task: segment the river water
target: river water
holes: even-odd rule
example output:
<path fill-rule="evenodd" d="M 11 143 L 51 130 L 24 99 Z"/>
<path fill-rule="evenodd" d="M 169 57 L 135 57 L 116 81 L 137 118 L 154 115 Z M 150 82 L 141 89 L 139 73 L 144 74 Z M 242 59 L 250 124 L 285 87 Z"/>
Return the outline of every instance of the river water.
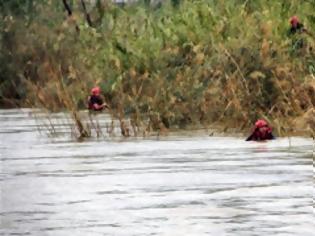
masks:
<path fill-rule="evenodd" d="M 315 235 L 313 208 L 313 143 L 311 139 L 299 138 L 280 138 L 274 141 L 262 143 L 244 142 L 243 138 L 229 137 L 211 137 L 205 134 L 191 135 L 170 135 L 165 137 L 95 140 L 76 142 L 62 136 L 53 138 L 39 133 L 37 125 L 29 110 L 0 110 L 0 175 L 1 199 L 0 210 L 1 224 L 0 235 L 77 236 L 118 235 L 135 236 L 146 235 L 189 236 L 214 235 L 280 235 Z"/>

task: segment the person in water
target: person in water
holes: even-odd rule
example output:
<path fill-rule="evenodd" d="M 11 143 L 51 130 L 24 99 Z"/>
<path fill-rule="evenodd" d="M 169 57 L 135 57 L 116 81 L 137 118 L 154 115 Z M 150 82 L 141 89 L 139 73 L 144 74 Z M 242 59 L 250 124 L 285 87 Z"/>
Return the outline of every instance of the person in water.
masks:
<path fill-rule="evenodd" d="M 101 95 L 101 89 L 99 87 L 95 87 L 91 89 L 91 94 L 88 98 L 88 109 L 91 111 L 101 111 L 105 108 L 109 108 L 107 104 L 104 101 L 103 97 Z"/>
<path fill-rule="evenodd" d="M 265 120 L 259 119 L 261 120 L 257 120 L 253 129 L 253 131 L 251 135 L 245 140 L 247 141 L 257 141 L 270 140 L 275 139 L 274 135 L 272 133 L 272 129 Z"/>

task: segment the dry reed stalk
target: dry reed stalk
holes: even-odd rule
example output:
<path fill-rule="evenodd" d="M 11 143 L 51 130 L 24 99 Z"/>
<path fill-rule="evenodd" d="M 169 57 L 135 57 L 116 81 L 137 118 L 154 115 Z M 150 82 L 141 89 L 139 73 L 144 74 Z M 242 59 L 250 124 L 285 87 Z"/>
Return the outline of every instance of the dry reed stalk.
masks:
<path fill-rule="evenodd" d="M 89 137 L 89 133 L 87 129 L 84 126 L 81 120 L 81 118 L 78 111 L 77 112 L 76 107 L 74 104 L 73 99 L 69 92 L 66 88 L 63 81 L 63 77 L 60 64 L 57 68 L 58 68 L 56 73 L 54 69 L 51 62 L 49 63 L 48 63 L 46 68 L 47 70 L 48 75 L 50 75 L 52 81 L 54 81 L 56 86 L 58 97 L 59 99 L 67 109 L 70 113 L 72 117 L 79 132 L 79 136 L 78 137 L 79 139 L 87 137 Z M 46 101 L 42 101 L 45 103 L 46 105 Z"/>
<path fill-rule="evenodd" d="M 244 84 L 246 94 L 249 96 L 249 91 L 246 79 L 238 64 L 234 58 L 223 45 L 220 45 L 220 47 L 223 51 L 228 57 L 236 67 L 238 72 L 240 75 L 243 81 L 243 86 Z"/>

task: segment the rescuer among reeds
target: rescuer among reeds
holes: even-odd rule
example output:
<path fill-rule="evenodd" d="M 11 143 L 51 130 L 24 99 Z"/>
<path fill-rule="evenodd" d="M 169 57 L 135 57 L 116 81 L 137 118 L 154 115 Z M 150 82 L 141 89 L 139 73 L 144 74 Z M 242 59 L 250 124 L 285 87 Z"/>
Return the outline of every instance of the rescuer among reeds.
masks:
<path fill-rule="evenodd" d="M 101 90 L 100 87 L 95 87 L 91 89 L 91 94 L 88 98 L 88 109 L 91 111 L 101 111 L 105 108 L 109 108 L 101 94 Z"/>
<path fill-rule="evenodd" d="M 276 139 L 272 133 L 272 129 L 265 120 L 264 120 L 261 119 L 256 121 L 252 132 L 250 136 L 245 140 L 248 141 L 260 141 Z"/>
<path fill-rule="evenodd" d="M 292 34 L 301 33 L 305 33 L 303 32 L 307 33 L 307 31 L 303 24 L 302 24 L 297 16 L 292 16 L 290 19 L 290 28 L 289 33 Z"/>
<path fill-rule="evenodd" d="M 307 39 L 305 36 L 307 35 L 312 37 L 312 34 L 308 31 L 300 20 L 297 16 L 292 16 L 290 19 L 290 28 L 288 32 L 288 36 L 292 39 L 292 48 L 294 53 L 294 51 L 297 52 L 302 53 L 304 52 L 300 50 L 303 49 L 307 50 Z"/>

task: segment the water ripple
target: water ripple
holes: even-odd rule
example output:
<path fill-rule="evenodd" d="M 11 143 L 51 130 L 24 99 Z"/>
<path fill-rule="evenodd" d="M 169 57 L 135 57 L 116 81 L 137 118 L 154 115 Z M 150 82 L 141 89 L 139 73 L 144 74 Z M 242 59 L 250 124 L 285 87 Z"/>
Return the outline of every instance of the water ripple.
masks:
<path fill-rule="evenodd" d="M 200 236 L 204 235 L 249 236 L 274 234 L 278 236 L 285 235 L 314 235 L 315 229 L 313 221 L 313 140 L 296 137 L 289 139 L 282 138 L 266 143 L 244 142 L 242 138 L 224 137 L 211 137 L 199 134 L 190 137 L 176 136 L 142 139 L 116 139 L 104 141 L 92 140 L 82 143 L 73 142 L 62 136 L 52 139 L 37 133 L 37 125 L 29 110 L 0 110 L 0 181 L 1 193 L 0 212 L 1 224 L 0 235 L 46 235 L 61 236 L 73 234 L 77 236 L 96 235 L 120 236 L 163 235 Z M 54 119 L 64 119 L 64 114 L 55 114 Z M 101 117 L 106 122 L 107 116 Z M 65 125 L 57 128 L 62 130 Z"/>

